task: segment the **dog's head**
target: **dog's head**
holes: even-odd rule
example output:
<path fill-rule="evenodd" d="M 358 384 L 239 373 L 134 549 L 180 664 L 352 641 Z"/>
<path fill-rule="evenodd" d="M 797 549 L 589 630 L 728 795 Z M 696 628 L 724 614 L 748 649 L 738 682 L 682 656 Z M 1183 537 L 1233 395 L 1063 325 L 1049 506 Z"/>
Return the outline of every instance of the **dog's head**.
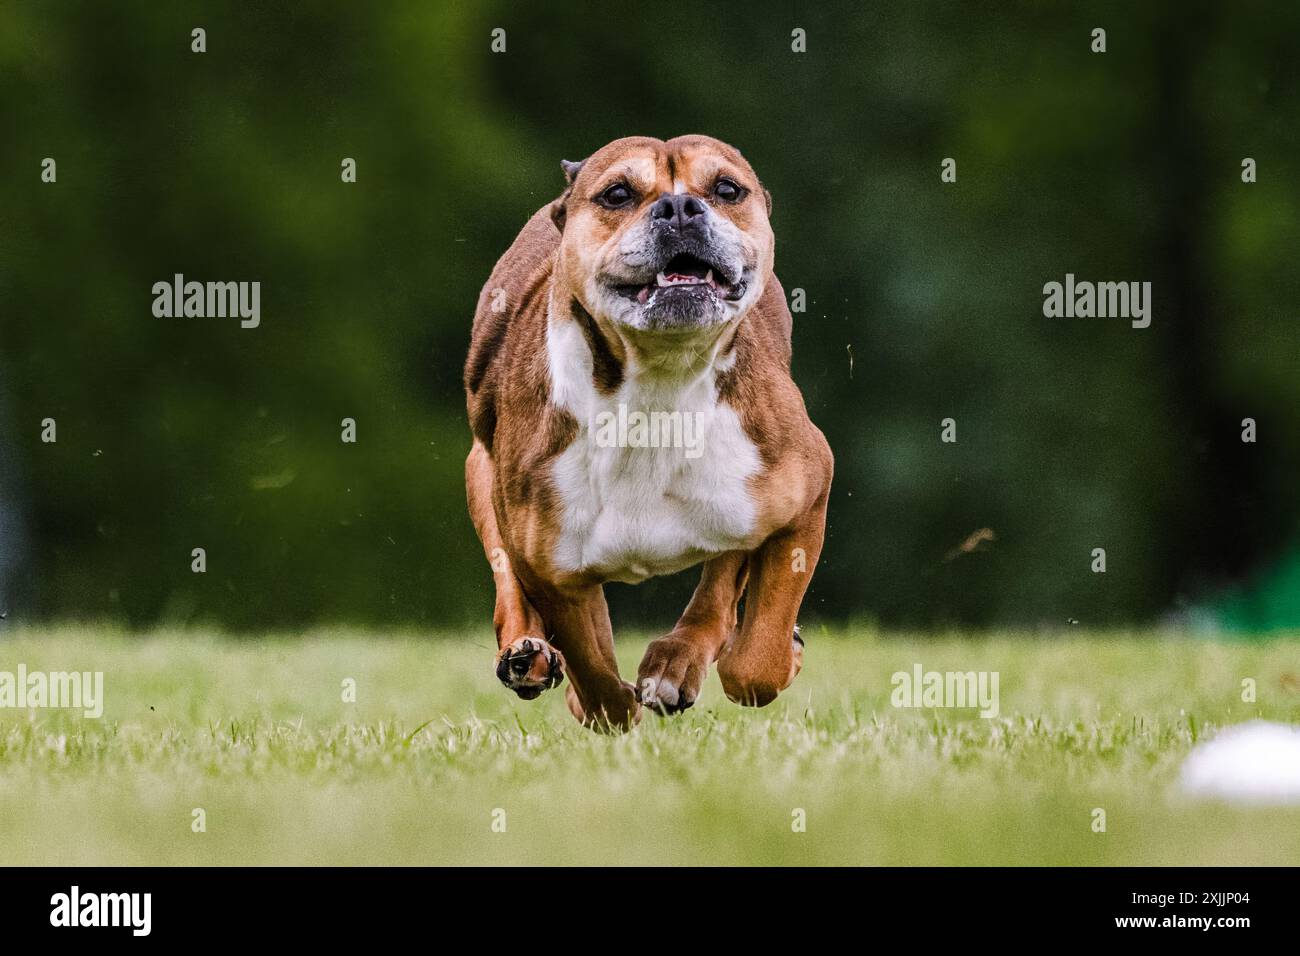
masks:
<path fill-rule="evenodd" d="M 683 136 L 668 141 L 639 137 L 615 140 L 580 163 L 562 163 L 569 186 L 551 208 L 552 217 L 562 233 L 556 279 L 596 318 L 632 333 L 677 334 L 719 329 L 739 318 L 758 300 L 773 264 L 774 238 L 769 222 L 770 198 L 747 161 L 733 147 L 706 136 Z"/>

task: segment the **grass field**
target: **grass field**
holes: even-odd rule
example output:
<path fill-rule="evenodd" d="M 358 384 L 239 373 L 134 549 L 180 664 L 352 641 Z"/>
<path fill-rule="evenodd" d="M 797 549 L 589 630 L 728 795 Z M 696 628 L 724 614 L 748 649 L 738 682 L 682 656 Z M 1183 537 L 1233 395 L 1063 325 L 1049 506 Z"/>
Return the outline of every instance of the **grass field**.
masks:
<path fill-rule="evenodd" d="M 1221 726 L 1255 717 L 1300 721 L 1300 640 L 1228 645 L 1107 633 L 1058 640 L 885 637 L 871 631 L 809 632 L 804 673 L 774 705 L 754 711 L 728 703 L 713 675 L 695 709 L 667 722 L 650 713 L 631 735 L 605 738 L 580 728 L 565 710 L 562 689 L 525 704 L 499 686 L 490 671 L 490 634 L 439 640 L 332 632 L 251 642 L 189 632 L 139 638 L 71 627 L 12 631 L 0 637 L 0 669 L 104 671 L 106 705 L 99 721 L 65 710 L 0 710 L 0 862 L 7 864 L 712 864 L 1300 864 L 1300 809 L 1240 809 L 1185 801 L 1175 793 L 1178 766 L 1193 744 Z M 920 662 L 926 670 L 998 671 L 1002 714 L 983 720 L 970 710 L 905 710 L 890 706 L 891 676 Z M 623 639 L 619 648 L 625 676 L 634 672 L 644 641 Z M 1257 681 L 1257 703 L 1241 702 L 1242 678 Z M 1093 808 L 1106 811 L 1106 833 L 1093 833 Z M 206 833 L 191 832 L 194 808 L 206 813 Z M 342 702 L 342 682 L 356 680 L 356 703 Z M 797 809 L 803 811 L 806 832 L 793 832 Z"/>

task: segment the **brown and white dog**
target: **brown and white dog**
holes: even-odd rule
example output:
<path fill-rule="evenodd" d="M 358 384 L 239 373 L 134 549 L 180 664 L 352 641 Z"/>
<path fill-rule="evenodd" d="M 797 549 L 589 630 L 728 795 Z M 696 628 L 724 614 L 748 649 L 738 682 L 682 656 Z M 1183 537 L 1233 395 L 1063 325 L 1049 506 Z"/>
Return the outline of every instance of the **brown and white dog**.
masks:
<path fill-rule="evenodd" d="M 739 151 L 710 137 L 686 136 L 666 141 L 641 136 L 613 141 L 581 163 L 562 162 L 568 188 L 532 217 L 493 271 L 480 296 L 464 378 L 474 445 L 465 464 L 469 510 L 495 575 L 496 675 L 525 700 L 569 677 L 568 706 L 584 725 L 626 729 L 639 719 L 641 704 L 665 714 L 691 707 L 713 661 L 729 699 L 747 705 L 766 705 L 794 680 L 803 662 L 796 617 L 822 546 L 833 458 L 790 376 L 791 316 L 775 274 L 769 195 Z M 648 645 L 634 687 L 618 675 L 603 582 L 640 582 L 702 563 L 704 573 L 676 627 Z"/>

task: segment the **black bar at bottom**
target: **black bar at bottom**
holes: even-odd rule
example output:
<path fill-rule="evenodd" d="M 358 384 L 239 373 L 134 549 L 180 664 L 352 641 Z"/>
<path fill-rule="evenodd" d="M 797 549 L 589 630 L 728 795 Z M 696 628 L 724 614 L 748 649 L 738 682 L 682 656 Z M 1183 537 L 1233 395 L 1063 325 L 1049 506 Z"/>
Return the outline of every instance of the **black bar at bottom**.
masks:
<path fill-rule="evenodd" d="M 581 936 L 583 926 L 603 936 L 614 930 L 632 946 L 639 933 L 661 933 L 669 921 L 680 938 L 698 944 L 712 936 L 728 946 L 760 946 L 767 932 L 845 932 L 869 940 L 880 934 L 920 934 L 927 944 L 947 939 L 1024 941 L 1128 936 L 1138 940 L 1200 937 L 1224 943 L 1294 932 L 1294 869 L 835 869 L 711 870 L 632 868 L 617 870 L 106 868 L 65 869 L 0 869 L 0 920 L 7 942 L 34 936 L 104 940 L 227 943 L 274 940 L 337 945 L 350 939 L 372 942 L 392 934 L 485 933 L 500 941 L 519 933 L 537 939 L 559 932 Z"/>

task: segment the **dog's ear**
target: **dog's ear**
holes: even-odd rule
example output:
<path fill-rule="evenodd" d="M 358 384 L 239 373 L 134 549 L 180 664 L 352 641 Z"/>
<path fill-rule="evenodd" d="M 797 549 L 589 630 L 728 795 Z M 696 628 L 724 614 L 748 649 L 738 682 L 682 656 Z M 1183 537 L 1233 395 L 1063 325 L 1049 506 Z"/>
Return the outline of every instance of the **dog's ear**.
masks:
<path fill-rule="evenodd" d="M 561 160 L 561 167 L 565 176 L 566 184 L 570 186 L 574 183 L 586 160 L 578 161 Z"/>
<path fill-rule="evenodd" d="M 573 185 L 586 161 L 577 161 L 561 160 L 561 166 L 566 182 L 566 188 L 559 198 L 551 204 L 550 213 L 552 220 L 559 231 L 563 231 L 567 212 L 566 207 L 567 201 L 571 194 Z"/>
<path fill-rule="evenodd" d="M 772 210 L 772 199 L 770 191 L 763 187 L 763 193 L 765 198 L 767 214 L 770 217 Z"/>

